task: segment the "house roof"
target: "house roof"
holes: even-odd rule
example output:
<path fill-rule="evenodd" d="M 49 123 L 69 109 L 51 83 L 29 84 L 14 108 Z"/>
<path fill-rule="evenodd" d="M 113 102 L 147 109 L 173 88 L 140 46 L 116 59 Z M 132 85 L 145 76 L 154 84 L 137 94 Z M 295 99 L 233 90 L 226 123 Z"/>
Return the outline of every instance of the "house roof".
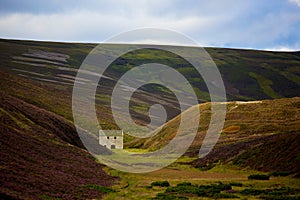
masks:
<path fill-rule="evenodd" d="M 110 136 L 123 136 L 123 131 L 121 130 L 99 130 L 99 136 L 105 136 L 103 137 Z"/>

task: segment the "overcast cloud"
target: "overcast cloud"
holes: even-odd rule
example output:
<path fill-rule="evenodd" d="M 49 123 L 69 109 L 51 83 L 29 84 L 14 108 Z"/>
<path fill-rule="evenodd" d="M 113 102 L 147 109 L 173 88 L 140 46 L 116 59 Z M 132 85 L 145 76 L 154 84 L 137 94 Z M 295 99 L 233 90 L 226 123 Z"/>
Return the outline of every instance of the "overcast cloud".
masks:
<path fill-rule="evenodd" d="M 0 38 L 11 38 L 58 41 L 101 42 L 121 32 L 144 27 L 163 28 L 174 30 L 184 34 L 195 40 L 199 45 L 206 46 L 283 50 L 300 50 L 300 0 L 211 0 L 207 1 L 191 0 L 102 0 L 50 0 L 46 1 L 38 0 L 0 0 Z"/>

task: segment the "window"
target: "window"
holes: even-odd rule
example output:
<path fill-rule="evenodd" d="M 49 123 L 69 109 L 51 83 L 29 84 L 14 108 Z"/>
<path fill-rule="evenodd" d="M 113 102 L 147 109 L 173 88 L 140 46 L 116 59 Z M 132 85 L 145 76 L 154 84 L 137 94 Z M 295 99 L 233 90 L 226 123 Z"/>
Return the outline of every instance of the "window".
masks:
<path fill-rule="evenodd" d="M 115 137 L 114 135 L 114 139 L 117 139 L 116 135 Z"/>
<path fill-rule="evenodd" d="M 111 149 L 116 149 L 116 146 L 115 145 L 111 145 Z"/>
<path fill-rule="evenodd" d="M 109 136 L 107 136 L 107 139 L 109 139 Z"/>

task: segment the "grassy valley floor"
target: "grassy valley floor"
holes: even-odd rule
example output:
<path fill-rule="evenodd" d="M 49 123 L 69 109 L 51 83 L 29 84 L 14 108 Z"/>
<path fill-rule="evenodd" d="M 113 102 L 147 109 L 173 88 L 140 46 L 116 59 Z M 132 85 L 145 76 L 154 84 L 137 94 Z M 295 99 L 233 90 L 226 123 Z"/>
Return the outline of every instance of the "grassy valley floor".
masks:
<path fill-rule="evenodd" d="M 248 177 L 252 174 L 268 174 L 246 168 L 242 169 L 230 164 L 224 165 L 218 165 L 207 171 L 203 171 L 186 164 L 182 164 L 182 160 L 191 159 L 189 158 L 181 158 L 176 162 L 167 167 L 154 172 L 137 174 L 121 172 L 117 170 L 106 167 L 106 171 L 111 175 L 120 177 L 121 179 L 117 185 L 113 186 L 114 191 L 107 194 L 104 199 L 108 200 L 121 199 L 174 199 L 178 198 L 197 199 L 282 199 L 300 199 L 300 188 L 299 179 L 289 176 L 283 177 L 279 176 L 277 177 L 271 176 L 269 180 L 249 180 Z M 230 185 L 231 187 L 220 192 L 221 196 L 217 190 L 207 194 L 209 196 L 199 196 L 199 194 L 193 194 L 187 186 L 184 190 L 184 186 L 181 192 L 175 192 L 176 184 L 190 183 L 192 188 L 197 185 L 197 187 L 215 185 Z M 152 186 L 153 182 L 162 182 L 167 180 L 170 185 L 168 187 Z M 233 198 L 229 198 L 231 194 Z M 174 192 L 168 192 L 172 190 Z"/>

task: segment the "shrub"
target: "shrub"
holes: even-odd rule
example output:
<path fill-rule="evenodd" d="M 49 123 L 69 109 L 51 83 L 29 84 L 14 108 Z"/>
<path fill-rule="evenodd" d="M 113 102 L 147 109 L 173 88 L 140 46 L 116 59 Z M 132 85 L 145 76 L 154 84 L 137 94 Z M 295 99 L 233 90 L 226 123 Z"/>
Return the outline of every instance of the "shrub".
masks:
<path fill-rule="evenodd" d="M 245 189 L 241 191 L 240 194 L 245 195 L 258 195 L 265 194 L 268 192 L 265 190 L 251 189 Z"/>
<path fill-rule="evenodd" d="M 184 182 L 177 184 L 177 186 L 189 186 L 193 185 L 189 182 Z"/>
<path fill-rule="evenodd" d="M 252 189 L 245 189 L 240 192 L 240 194 L 245 195 L 263 195 L 267 197 L 275 197 L 284 196 L 289 197 L 286 195 L 294 195 L 298 193 L 300 191 L 298 190 L 287 187 L 280 187 L 282 188 L 277 188 L 264 190 Z M 284 197 L 283 199 L 285 199 Z"/>
<path fill-rule="evenodd" d="M 287 172 L 284 171 L 280 172 L 274 172 L 270 173 L 270 176 L 278 177 L 279 176 L 286 176 L 291 175 L 291 172 Z"/>
<path fill-rule="evenodd" d="M 232 182 L 228 184 L 231 186 L 242 187 L 244 185 L 242 183 L 236 182 Z"/>
<path fill-rule="evenodd" d="M 265 200 L 299 200 L 300 198 L 300 197 L 296 196 L 283 196 L 285 195 L 278 196 L 268 195 L 266 196 L 262 196 L 261 198 Z"/>
<path fill-rule="evenodd" d="M 166 192 L 180 194 L 198 194 L 198 192 L 199 188 L 197 186 L 193 185 L 178 185 L 180 186 L 170 187 L 172 188 L 167 188 Z"/>
<path fill-rule="evenodd" d="M 154 200 L 186 200 L 189 198 L 185 197 L 179 196 L 174 196 L 169 194 L 163 193 L 158 193 L 156 197 L 152 198 Z"/>
<path fill-rule="evenodd" d="M 217 193 L 212 196 L 214 198 L 240 198 L 238 196 L 231 194 Z"/>
<path fill-rule="evenodd" d="M 200 187 L 197 193 L 198 196 L 205 197 L 214 197 L 218 194 L 220 194 L 221 190 L 214 188 L 205 188 L 201 187 L 201 189 Z"/>
<path fill-rule="evenodd" d="M 188 182 L 185 182 L 177 184 L 177 186 L 167 188 L 166 193 L 179 194 L 189 194 L 196 195 L 200 197 L 222 198 L 237 198 L 237 196 L 230 194 L 224 194 L 220 192 L 226 190 L 230 190 L 233 188 L 228 184 L 224 184 L 220 182 L 219 184 L 202 185 L 198 186 L 199 185 L 194 185 Z"/>
<path fill-rule="evenodd" d="M 151 185 L 152 186 L 167 187 L 171 186 L 170 185 L 168 181 L 154 181 L 156 182 L 152 182 Z"/>
<path fill-rule="evenodd" d="M 252 180 L 269 180 L 270 176 L 262 174 L 253 174 L 247 177 L 249 178 L 247 179 Z"/>
<path fill-rule="evenodd" d="M 230 184 L 224 184 L 221 182 L 218 183 L 220 184 L 212 184 L 210 185 L 216 188 L 221 190 L 222 191 L 227 190 L 231 190 L 232 188 Z"/>
<path fill-rule="evenodd" d="M 299 191 L 299 190 L 294 189 L 287 187 L 283 187 L 279 188 L 275 188 L 271 190 L 269 190 L 268 194 L 271 195 L 277 196 L 282 195 L 293 195 L 300 192 Z"/>

